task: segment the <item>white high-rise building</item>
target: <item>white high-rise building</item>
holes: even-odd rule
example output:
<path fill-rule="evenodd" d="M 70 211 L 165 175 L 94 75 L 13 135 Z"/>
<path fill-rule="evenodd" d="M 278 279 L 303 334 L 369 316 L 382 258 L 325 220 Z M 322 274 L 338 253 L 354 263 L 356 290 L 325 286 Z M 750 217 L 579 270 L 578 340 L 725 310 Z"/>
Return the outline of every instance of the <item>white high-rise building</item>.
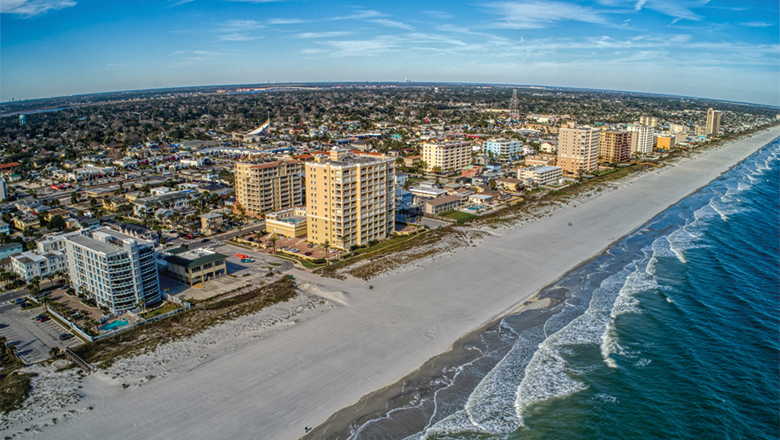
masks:
<path fill-rule="evenodd" d="M 4 200 L 8 197 L 7 190 L 7 185 L 4 179 L 0 178 L 0 201 Z"/>
<path fill-rule="evenodd" d="M 630 151 L 632 155 L 637 154 L 648 154 L 652 152 L 654 140 L 654 131 L 653 127 L 640 125 L 627 126 L 627 129 L 631 134 Z"/>
<path fill-rule="evenodd" d="M 159 281 L 155 258 L 154 242 L 136 238 L 105 227 L 95 229 L 87 230 L 66 237 L 65 246 L 71 282 L 71 286 L 78 291 L 87 293 L 95 299 L 98 305 L 107 307 L 112 313 L 117 314 L 133 309 L 143 301 L 147 306 L 161 301 Z"/>

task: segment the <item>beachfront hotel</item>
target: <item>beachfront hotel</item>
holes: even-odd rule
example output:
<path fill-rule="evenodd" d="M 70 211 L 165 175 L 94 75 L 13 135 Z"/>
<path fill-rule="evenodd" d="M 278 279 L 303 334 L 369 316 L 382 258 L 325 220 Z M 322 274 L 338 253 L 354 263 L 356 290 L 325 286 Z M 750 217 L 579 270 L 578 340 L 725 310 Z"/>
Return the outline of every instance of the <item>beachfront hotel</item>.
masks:
<path fill-rule="evenodd" d="M 307 193 L 306 216 L 308 242 L 318 244 L 328 243 L 332 246 L 348 250 L 353 245 L 363 245 L 372 240 L 384 239 L 392 233 L 394 228 L 394 159 L 382 156 L 358 155 L 335 147 L 327 154 L 316 155 L 315 161 L 305 163 Z"/>
<path fill-rule="evenodd" d="M 249 215 L 258 216 L 264 213 L 277 211 L 303 205 L 303 196 L 301 174 L 304 168 L 301 161 L 284 159 L 261 164 L 243 163 L 236 163 L 235 181 L 236 199 L 239 205 L 243 207 Z"/>
<path fill-rule="evenodd" d="M 161 301 L 160 289 L 154 247 L 154 242 L 133 237 L 105 227 L 95 229 L 85 230 L 77 234 L 68 235 L 65 239 L 65 250 L 67 257 L 71 285 L 78 293 L 85 293 L 94 298 L 98 305 L 108 308 L 112 313 L 118 314 L 135 308 L 143 301 L 147 306 Z"/>
<path fill-rule="evenodd" d="M 629 132 L 609 131 L 601 131 L 599 138 L 599 157 L 606 162 L 621 162 L 630 160 L 630 142 L 631 135 Z"/>
<path fill-rule="evenodd" d="M 574 128 L 561 128 L 559 132 L 559 142 L 558 159 L 557 164 L 567 173 L 578 175 L 582 172 L 586 172 L 596 169 L 597 165 L 599 150 L 599 129 L 587 126 L 581 126 Z"/>
<path fill-rule="evenodd" d="M 471 160 L 472 143 L 463 141 L 445 141 L 443 142 L 427 142 L 422 145 L 423 160 L 426 164 L 426 171 L 432 171 L 436 168 L 443 172 L 456 170 L 460 170 L 470 164 Z"/>

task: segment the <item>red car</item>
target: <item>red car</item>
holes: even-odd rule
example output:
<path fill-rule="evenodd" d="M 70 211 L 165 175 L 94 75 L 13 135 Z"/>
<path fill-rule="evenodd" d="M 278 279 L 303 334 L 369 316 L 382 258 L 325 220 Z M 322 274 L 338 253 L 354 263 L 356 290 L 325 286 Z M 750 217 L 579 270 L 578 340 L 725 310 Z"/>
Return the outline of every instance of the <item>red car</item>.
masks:
<path fill-rule="evenodd" d="M 49 316 L 44 316 L 40 318 L 39 322 L 45 322 L 51 319 L 50 318 Z"/>

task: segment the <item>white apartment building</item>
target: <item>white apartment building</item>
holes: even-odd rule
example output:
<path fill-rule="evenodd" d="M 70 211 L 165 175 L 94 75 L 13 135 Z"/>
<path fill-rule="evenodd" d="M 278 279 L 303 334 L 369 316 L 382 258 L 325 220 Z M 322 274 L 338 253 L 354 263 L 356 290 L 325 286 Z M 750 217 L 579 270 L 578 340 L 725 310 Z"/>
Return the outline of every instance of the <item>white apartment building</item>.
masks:
<path fill-rule="evenodd" d="M 561 128 L 559 132 L 558 159 L 557 163 L 564 171 L 574 174 L 578 174 L 582 171 L 586 172 L 597 168 L 600 130 L 598 128 L 587 126 L 572 128 Z"/>
<path fill-rule="evenodd" d="M 517 174 L 518 179 L 532 179 L 538 185 L 543 185 L 554 182 L 562 177 L 562 168 L 557 166 L 550 166 L 537 165 L 529 167 L 519 168 Z"/>
<path fill-rule="evenodd" d="M 472 142 L 458 141 L 446 141 L 438 142 L 424 143 L 422 148 L 423 154 L 423 160 L 427 165 L 426 167 L 427 171 L 431 171 L 435 168 L 439 168 L 444 172 L 462 169 L 468 165 L 471 161 Z"/>
<path fill-rule="evenodd" d="M 319 154 L 314 161 L 305 163 L 307 194 L 306 200 L 307 230 L 308 241 L 312 243 L 328 243 L 332 246 L 347 249 L 353 245 L 363 245 L 372 240 L 384 239 L 393 232 L 395 215 L 394 182 L 394 158 L 379 156 L 359 156 L 334 146 L 327 157 Z"/>
<path fill-rule="evenodd" d="M 518 159 L 523 153 L 523 145 L 521 141 L 505 139 L 495 139 L 484 141 L 484 149 L 493 154 L 494 157 L 504 162 Z"/>
<path fill-rule="evenodd" d="M 106 306 L 113 314 L 120 314 L 125 311 L 133 309 L 143 300 L 148 305 L 160 302 L 161 296 L 153 242 L 136 238 L 105 227 L 87 230 L 66 237 L 65 242 L 71 286 L 78 291 L 85 292 L 92 296 L 99 306 Z"/>
<path fill-rule="evenodd" d="M 626 130 L 631 133 L 630 150 L 631 154 L 633 155 L 638 153 L 644 155 L 649 154 L 652 152 L 654 141 L 654 128 L 649 126 L 639 125 L 629 125 Z"/>
<path fill-rule="evenodd" d="M 11 256 L 11 265 L 13 272 L 18 273 L 23 281 L 28 282 L 37 276 L 43 278 L 58 271 L 67 271 L 67 261 L 64 255 L 60 251 L 42 252 L 34 250 Z"/>

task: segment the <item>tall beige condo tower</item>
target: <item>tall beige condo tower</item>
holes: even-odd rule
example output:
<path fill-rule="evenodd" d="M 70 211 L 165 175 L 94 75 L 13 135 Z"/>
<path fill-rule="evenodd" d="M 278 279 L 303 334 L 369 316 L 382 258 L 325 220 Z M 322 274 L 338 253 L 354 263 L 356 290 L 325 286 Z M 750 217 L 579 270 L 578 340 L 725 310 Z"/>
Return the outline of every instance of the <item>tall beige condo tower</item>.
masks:
<path fill-rule="evenodd" d="M 301 174 L 303 170 L 302 162 L 295 160 L 279 160 L 272 162 L 259 164 L 243 163 L 236 163 L 235 185 L 237 202 L 246 210 L 247 214 L 256 216 L 261 214 L 303 205 L 303 198 Z"/>
<path fill-rule="evenodd" d="M 307 233 L 309 242 L 317 244 L 328 243 L 335 247 L 346 249 L 353 245 L 363 245 L 374 239 L 384 239 L 394 231 L 394 159 L 382 156 L 360 156 L 335 147 L 326 157 L 318 156 L 314 162 L 305 163 L 307 194 Z"/>
<path fill-rule="evenodd" d="M 599 148 L 599 128 L 583 126 L 575 128 L 560 128 L 559 136 L 558 165 L 566 172 L 579 175 L 580 171 L 588 171 L 596 169 L 597 165 Z"/>
<path fill-rule="evenodd" d="M 719 134 L 721 119 L 722 112 L 711 108 L 709 108 L 707 113 L 706 130 L 708 135 L 712 134 L 716 136 Z"/>

